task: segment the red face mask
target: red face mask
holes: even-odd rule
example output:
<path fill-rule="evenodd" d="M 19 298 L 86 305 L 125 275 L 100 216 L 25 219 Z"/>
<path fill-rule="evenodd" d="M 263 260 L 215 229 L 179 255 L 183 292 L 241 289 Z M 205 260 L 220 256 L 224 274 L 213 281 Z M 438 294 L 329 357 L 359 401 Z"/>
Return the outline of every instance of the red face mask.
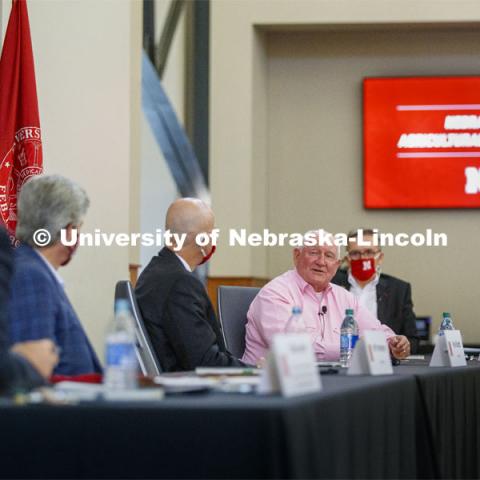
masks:
<path fill-rule="evenodd" d="M 213 245 L 211 251 L 210 250 L 209 254 L 205 255 L 204 249 L 202 247 L 201 251 L 203 255 L 204 255 L 202 260 L 199 265 L 201 265 L 205 263 L 211 258 L 214 253 L 216 249 L 216 247 L 217 246 Z"/>
<path fill-rule="evenodd" d="M 62 267 L 67 265 L 71 260 L 79 245 L 79 241 L 77 237 L 77 241 L 74 246 L 69 246 L 65 247 L 67 248 L 69 252 L 69 256 L 66 259 L 61 265 Z"/>
<path fill-rule="evenodd" d="M 356 260 L 350 260 L 350 266 L 351 272 L 353 277 L 359 281 L 365 281 L 370 279 L 376 272 L 374 259 L 370 258 L 364 259 L 361 258 Z"/>

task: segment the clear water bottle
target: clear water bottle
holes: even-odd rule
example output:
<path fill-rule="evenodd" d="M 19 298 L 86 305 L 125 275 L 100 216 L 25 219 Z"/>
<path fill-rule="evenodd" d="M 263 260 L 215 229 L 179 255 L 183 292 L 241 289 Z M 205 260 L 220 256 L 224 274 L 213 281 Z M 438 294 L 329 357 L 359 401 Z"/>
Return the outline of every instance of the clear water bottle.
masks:
<path fill-rule="evenodd" d="M 350 364 L 350 360 L 352 355 L 353 349 L 358 339 L 358 325 L 354 318 L 354 314 L 353 309 L 346 309 L 345 316 L 341 326 L 340 337 L 340 362 L 342 367 L 348 367 Z"/>
<path fill-rule="evenodd" d="M 449 312 L 443 312 L 442 317 L 443 315 L 443 318 L 440 326 L 438 336 L 443 335 L 443 331 L 446 330 L 453 330 L 455 329 L 451 316 Z"/>
<path fill-rule="evenodd" d="M 128 302 L 123 299 L 119 299 L 115 305 L 115 316 L 107 331 L 106 338 L 106 364 L 104 376 L 104 383 L 107 389 L 118 390 L 127 390 L 137 388 L 137 375 L 138 367 L 135 349 L 135 336 L 134 321 L 132 317 Z"/>
<path fill-rule="evenodd" d="M 284 329 L 284 333 L 306 333 L 306 326 L 304 320 L 302 316 L 302 309 L 295 305 L 292 309 L 292 313 Z"/>

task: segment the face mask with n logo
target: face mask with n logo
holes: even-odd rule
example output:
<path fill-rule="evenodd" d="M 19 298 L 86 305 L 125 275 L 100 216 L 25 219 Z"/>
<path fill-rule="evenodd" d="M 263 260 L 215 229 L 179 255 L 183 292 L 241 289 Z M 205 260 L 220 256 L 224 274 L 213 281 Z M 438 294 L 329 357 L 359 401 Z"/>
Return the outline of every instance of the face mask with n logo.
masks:
<path fill-rule="evenodd" d="M 370 258 L 364 259 L 361 258 L 356 260 L 350 260 L 350 266 L 351 272 L 353 277 L 359 281 L 365 281 L 370 279 L 376 272 L 374 259 Z"/>

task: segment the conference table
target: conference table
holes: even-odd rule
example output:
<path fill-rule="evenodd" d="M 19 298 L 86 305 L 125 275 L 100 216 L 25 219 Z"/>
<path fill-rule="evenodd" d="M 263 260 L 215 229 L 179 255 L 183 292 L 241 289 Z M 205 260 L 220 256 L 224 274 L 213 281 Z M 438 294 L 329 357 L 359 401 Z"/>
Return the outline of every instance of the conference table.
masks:
<path fill-rule="evenodd" d="M 0 477 L 5 478 L 363 478 L 478 478 L 480 474 L 479 444 L 480 434 L 480 363 L 476 361 L 459 368 L 430 368 L 425 365 L 396 366 L 392 376 L 348 376 L 344 374 L 322 375 L 323 390 L 319 393 L 292 398 L 270 395 L 209 393 L 171 396 L 155 402 L 91 402 L 73 406 L 30 405 L 26 406 L 0 405 Z"/>
<path fill-rule="evenodd" d="M 480 362 L 476 360 L 468 363 L 468 367 L 456 368 L 429 368 L 425 366 L 400 366 L 395 369 L 396 375 L 415 376 L 418 386 L 418 392 L 424 413 L 424 419 L 431 439 L 432 455 L 435 460 L 437 476 L 444 478 L 480 478 Z"/>

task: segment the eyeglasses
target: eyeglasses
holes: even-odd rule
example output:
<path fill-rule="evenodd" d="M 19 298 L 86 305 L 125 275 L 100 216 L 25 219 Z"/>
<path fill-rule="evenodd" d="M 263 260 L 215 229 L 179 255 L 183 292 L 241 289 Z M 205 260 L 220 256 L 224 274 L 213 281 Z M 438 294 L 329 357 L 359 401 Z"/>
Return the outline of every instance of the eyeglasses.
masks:
<path fill-rule="evenodd" d="M 353 250 L 349 252 L 348 253 L 349 258 L 353 260 L 357 260 L 361 258 L 369 258 L 374 257 L 374 258 L 379 254 L 381 253 L 380 250 L 374 250 L 368 249 L 363 251 Z"/>
<path fill-rule="evenodd" d="M 322 253 L 326 262 L 334 262 L 338 260 L 337 255 L 333 252 L 329 251 L 325 252 L 314 250 L 306 250 L 306 255 L 311 258 L 321 258 Z"/>

